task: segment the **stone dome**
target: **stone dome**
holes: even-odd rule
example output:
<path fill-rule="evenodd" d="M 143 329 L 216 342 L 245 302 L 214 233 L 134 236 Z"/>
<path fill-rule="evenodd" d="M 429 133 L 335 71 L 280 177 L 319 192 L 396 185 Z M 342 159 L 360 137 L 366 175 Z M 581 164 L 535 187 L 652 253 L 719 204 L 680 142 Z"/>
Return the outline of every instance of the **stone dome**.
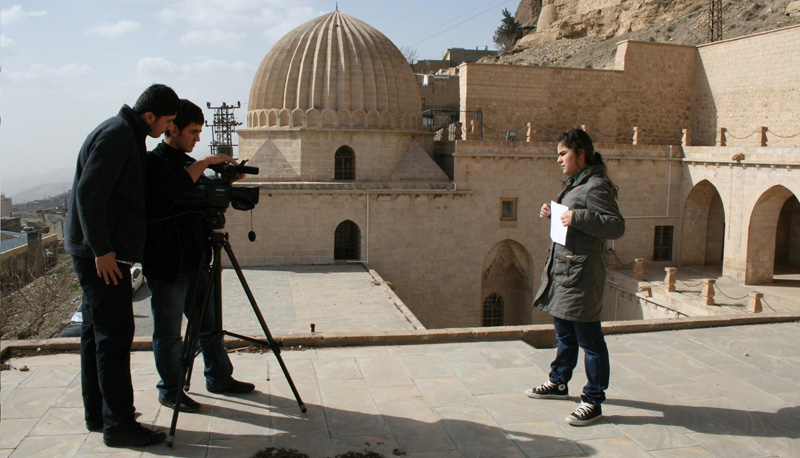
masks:
<path fill-rule="evenodd" d="M 421 126 L 421 104 L 419 91 L 413 71 L 400 51 L 387 37 L 372 27 L 348 15 L 336 11 L 310 21 L 296 28 L 280 39 L 265 57 L 257 70 L 249 97 L 247 124 L 249 129 L 368 129 L 419 130 Z"/>

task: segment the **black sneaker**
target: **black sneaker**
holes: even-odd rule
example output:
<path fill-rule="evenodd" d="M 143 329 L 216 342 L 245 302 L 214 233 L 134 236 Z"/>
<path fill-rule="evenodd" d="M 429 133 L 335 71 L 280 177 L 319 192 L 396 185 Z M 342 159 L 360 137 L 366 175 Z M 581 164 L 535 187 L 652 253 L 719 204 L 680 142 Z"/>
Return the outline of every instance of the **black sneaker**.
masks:
<path fill-rule="evenodd" d="M 181 401 L 180 408 L 180 412 L 186 412 L 191 413 L 196 412 L 200 410 L 202 405 L 189 397 L 188 395 L 184 394 Z M 175 399 L 165 398 L 159 398 L 159 402 L 160 404 L 173 410 L 175 409 Z"/>
<path fill-rule="evenodd" d="M 562 382 L 556 382 L 548 381 L 538 386 L 525 390 L 525 393 L 528 397 L 540 399 L 568 399 L 568 387 L 566 383 Z"/>
<path fill-rule="evenodd" d="M 582 396 L 581 402 L 577 408 L 569 415 L 565 419 L 566 422 L 574 426 L 585 426 L 594 423 L 602 418 L 602 410 L 600 404 L 592 404 L 588 402 L 586 398 Z"/>
<path fill-rule="evenodd" d="M 142 447 L 155 444 L 163 441 L 166 437 L 166 433 L 162 431 L 155 431 L 144 427 L 137 422 L 128 431 L 109 434 L 107 433 L 103 435 L 103 440 L 106 446 L 111 447 Z"/>
<path fill-rule="evenodd" d="M 207 385 L 207 390 L 212 393 L 221 394 L 244 394 L 252 392 L 255 388 L 255 385 L 251 383 L 238 381 L 232 378 L 230 382 L 222 388 L 215 388 Z"/>

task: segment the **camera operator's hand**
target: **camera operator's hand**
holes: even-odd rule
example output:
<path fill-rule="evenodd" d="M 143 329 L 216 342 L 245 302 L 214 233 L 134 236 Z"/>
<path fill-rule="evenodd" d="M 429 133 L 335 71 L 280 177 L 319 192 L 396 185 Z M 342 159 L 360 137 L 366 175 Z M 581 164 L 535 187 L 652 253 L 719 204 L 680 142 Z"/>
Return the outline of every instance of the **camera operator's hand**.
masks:
<path fill-rule="evenodd" d="M 236 178 L 231 181 L 234 182 L 235 182 L 245 178 L 246 174 L 242 173 L 240 173 Z M 250 160 L 248 159 L 244 159 L 237 165 L 244 166 Z"/>
<path fill-rule="evenodd" d="M 236 162 L 232 157 L 220 154 L 222 155 L 207 155 L 188 166 L 186 170 L 190 175 L 193 182 L 196 182 L 203 173 L 205 169 L 212 165 L 227 163 L 236 164 Z"/>

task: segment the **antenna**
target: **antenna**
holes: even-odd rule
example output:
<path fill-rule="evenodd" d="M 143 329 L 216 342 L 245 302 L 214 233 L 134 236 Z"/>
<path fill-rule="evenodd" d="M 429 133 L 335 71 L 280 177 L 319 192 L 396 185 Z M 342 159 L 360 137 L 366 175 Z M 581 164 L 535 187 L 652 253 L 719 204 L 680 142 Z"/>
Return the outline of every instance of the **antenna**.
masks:
<path fill-rule="evenodd" d="M 709 0 L 709 6 L 708 41 L 711 42 L 722 40 L 722 0 Z"/>
<path fill-rule="evenodd" d="M 222 154 L 233 157 L 233 147 L 239 145 L 233 144 L 232 135 L 235 131 L 236 126 L 243 124 L 236 121 L 233 111 L 241 107 L 241 103 L 237 101 L 237 106 L 229 105 L 223 102 L 221 106 L 212 107 L 210 102 L 207 102 L 207 107 L 214 110 L 213 123 L 209 125 L 207 120 L 205 126 L 210 126 L 212 130 L 212 140 L 210 147 L 212 154 Z"/>

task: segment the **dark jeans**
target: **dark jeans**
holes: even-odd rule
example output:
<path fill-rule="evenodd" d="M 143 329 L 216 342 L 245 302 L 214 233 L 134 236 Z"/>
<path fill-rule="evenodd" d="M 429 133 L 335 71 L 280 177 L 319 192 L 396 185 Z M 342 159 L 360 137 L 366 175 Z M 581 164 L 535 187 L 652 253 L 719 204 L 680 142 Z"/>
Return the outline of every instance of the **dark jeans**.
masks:
<path fill-rule="evenodd" d="M 153 338 L 153 348 L 156 367 L 161 379 L 157 385 L 160 399 L 174 399 L 179 388 L 181 371 L 181 359 L 183 348 L 181 337 L 182 318 L 184 314 L 189 317 L 192 309 L 195 305 L 190 297 L 196 273 L 183 272 L 179 275 L 175 282 L 168 282 L 147 276 L 147 282 L 152 294 L 151 307 L 154 327 Z M 199 340 L 205 366 L 204 372 L 207 387 L 221 389 L 230 383 L 233 367 L 223 343 L 222 336 L 201 336 Z M 211 299 L 201 330 L 201 334 L 216 330 L 214 291 L 212 287 Z"/>
<path fill-rule="evenodd" d="M 130 266 L 122 263 L 117 264 L 123 275 L 117 284 L 106 285 L 103 279 L 97 275 L 94 258 L 73 257 L 74 268 L 83 291 L 83 318 L 81 334 L 81 362 L 82 392 L 86 420 L 94 422 L 103 421 L 106 435 L 122 432 L 134 424 L 133 390 L 130 369 L 130 353 L 134 330 Z"/>
<path fill-rule="evenodd" d="M 555 382 L 570 382 L 577 363 L 579 348 L 583 349 L 585 354 L 584 365 L 588 381 L 583 389 L 583 393 L 592 404 L 601 404 L 605 399 L 605 391 L 608 387 L 610 375 L 610 365 L 608 351 L 599 321 L 589 323 L 569 321 L 553 317 L 558 346 L 556 358 L 551 364 L 550 381 Z"/>

